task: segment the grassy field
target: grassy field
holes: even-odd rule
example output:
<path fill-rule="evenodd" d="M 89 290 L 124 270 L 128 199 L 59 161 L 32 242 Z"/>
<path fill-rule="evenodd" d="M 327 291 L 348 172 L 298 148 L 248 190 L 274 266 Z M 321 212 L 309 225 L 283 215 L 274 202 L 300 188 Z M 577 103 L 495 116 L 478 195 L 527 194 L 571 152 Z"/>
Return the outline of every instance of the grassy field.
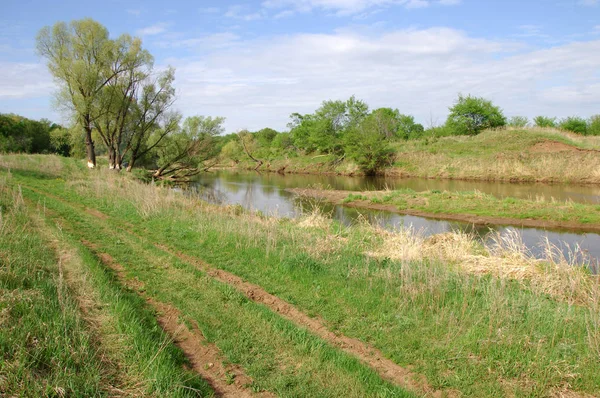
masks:
<path fill-rule="evenodd" d="M 395 176 L 500 181 L 525 181 L 583 183 L 600 183 L 600 137 L 578 135 L 553 129 L 527 128 L 525 129 L 507 129 L 486 131 L 476 136 L 459 136 L 421 139 L 394 143 L 395 155 L 393 165 L 382 171 L 383 174 Z M 338 163 L 335 156 L 314 154 L 274 158 L 260 168 L 275 171 L 283 169 L 287 172 L 298 173 L 329 173 L 349 175 L 361 173 L 356 164 L 347 160 Z M 237 167 L 244 168 L 255 168 L 255 164 L 251 162 L 242 162 Z"/>
<path fill-rule="evenodd" d="M 363 224 L 347 228 L 317 214 L 297 220 L 277 219 L 249 214 L 235 207 L 215 207 L 170 190 L 143 184 L 107 170 L 83 171 L 77 161 L 48 156 L 0 156 L 0 186 L 2 190 L 1 259 L 0 280 L 2 291 L 0 392 L 10 396 L 68 389 L 70 395 L 134 395 L 138 394 L 209 395 L 213 390 L 222 395 L 339 396 L 577 396 L 600 395 L 600 296 L 598 280 L 583 269 L 550 256 L 544 261 L 532 260 L 510 244 L 490 253 L 468 236 L 453 233 L 426 239 L 409 231 L 385 232 Z M 46 309 L 53 301 L 56 312 L 22 318 L 17 306 Z M 212 363 L 190 351 L 189 339 L 213 350 Z M 169 325 L 166 313 L 178 319 L 178 329 L 189 331 L 184 342 Z M 43 361 L 30 361 L 37 349 L 44 352 Z M 43 283 L 48 292 L 37 293 L 36 283 Z M 214 367 L 225 371 L 210 374 Z M 72 362 L 84 364 L 83 371 Z M 238 388 L 227 393 L 226 386 Z"/>

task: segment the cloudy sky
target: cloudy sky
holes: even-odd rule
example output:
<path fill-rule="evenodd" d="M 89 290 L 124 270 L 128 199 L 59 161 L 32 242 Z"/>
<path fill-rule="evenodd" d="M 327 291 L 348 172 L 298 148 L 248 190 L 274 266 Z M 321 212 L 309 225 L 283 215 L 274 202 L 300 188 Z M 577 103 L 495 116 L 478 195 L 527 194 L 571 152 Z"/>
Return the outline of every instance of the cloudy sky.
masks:
<path fill-rule="evenodd" d="M 364 100 L 373 108 L 387 106 L 415 116 L 425 126 L 443 123 L 448 109 L 459 93 L 486 97 L 502 107 L 507 115 L 589 116 L 600 113 L 600 0 L 379 0 L 143 1 L 139 0 L 90 2 L 68 0 L 59 2 L 4 0 L 0 17 L 0 113 L 12 112 L 38 119 L 43 117 L 60 122 L 63 117 L 53 108 L 52 97 L 55 87 L 42 59 L 35 54 L 35 35 L 42 26 L 90 16 L 105 25 L 113 37 L 126 32 L 140 37 L 160 68 L 170 65 L 176 67 L 177 108 L 186 115 L 226 116 L 228 131 L 269 127 L 284 130 L 291 112 L 310 113 L 325 99 L 345 99 L 352 95 Z"/>

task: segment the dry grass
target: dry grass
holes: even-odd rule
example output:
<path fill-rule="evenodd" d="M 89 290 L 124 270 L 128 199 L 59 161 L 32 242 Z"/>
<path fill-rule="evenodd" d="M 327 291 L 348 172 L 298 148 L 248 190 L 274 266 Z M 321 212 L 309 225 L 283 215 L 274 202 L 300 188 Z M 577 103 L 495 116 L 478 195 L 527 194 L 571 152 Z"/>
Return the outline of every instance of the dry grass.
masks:
<path fill-rule="evenodd" d="M 493 237 L 490 243 L 483 245 L 473 236 L 462 232 L 453 232 L 425 237 L 422 231 L 416 231 L 411 227 L 390 231 L 372 226 L 372 233 L 382 237 L 382 243 L 365 254 L 372 257 L 385 258 L 406 262 L 428 260 L 434 260 L 456 266 L 460 270 L 473 274 L 490 274 L 496 277 L 522 281 L 539 293 L 548 294 L 571 303 L 590 304 L 597 303 L 600 298 L 597 277 L 591 276 L 587 270 L 589 259 L 578 247 L 570 249 L 570 253 L 566 254 L 546 239 L 543 243 L 543 256 L 537 258 L 527 249 L 519 233 L 513 230 Z"/>

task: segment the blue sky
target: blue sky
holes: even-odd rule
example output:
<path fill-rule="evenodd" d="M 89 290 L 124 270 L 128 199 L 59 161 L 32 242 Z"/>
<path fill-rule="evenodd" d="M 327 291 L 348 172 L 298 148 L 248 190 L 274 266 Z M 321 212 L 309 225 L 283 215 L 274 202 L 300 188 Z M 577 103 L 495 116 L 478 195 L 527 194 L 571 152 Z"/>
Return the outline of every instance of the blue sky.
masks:
<path fill-rule="evenodd" d="M 475 1 L 471 0 L 364 0 L 160 1 L 108 1 L 101 2 L 4 0 L 0 17 L 0 112 L 13 112 L 37 119 L 42 117 L 65 122 L 67 117 L 59 113 L 53 105 L 54 82 L 34 50 L 35 35 L 42 26 L 90 16 L 105 25 L 113 37 L 126 33 L 141 36 L 146 48 L 154 55 L 156 68 L 176 67 L 177 108 L 186 115 L 225 116 L 228 131 L 269 127 L 284 130 L 291 112 L 311 113 L 325 99 L 345 99 L 354 94 L 374 108 L 388 106 L 413 115 L 426 126 L 442 123 L 458 92 L 490 98 L 509 115 L 589 116 L 600 113 L 600 0 Z"/>

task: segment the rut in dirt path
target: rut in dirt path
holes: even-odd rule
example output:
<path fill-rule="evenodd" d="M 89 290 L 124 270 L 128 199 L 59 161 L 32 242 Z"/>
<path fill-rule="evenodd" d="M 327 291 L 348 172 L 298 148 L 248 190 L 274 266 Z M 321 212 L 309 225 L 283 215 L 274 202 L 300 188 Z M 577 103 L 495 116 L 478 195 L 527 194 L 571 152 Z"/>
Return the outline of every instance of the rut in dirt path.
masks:
<path fill-rule="evenodd" d="M 451 396 L 455 395 L 453 391 L 441 391 L 433 389 L 427 382 L 424 376 L 413 372 L 397 364 L 384 356 L 382 352 L 360 340 L 340 334 L 335 334 L 326 327 L 324 321 L 317 317 L 312 318 L 302 312 L 292 305 L 276 296 L 269 293 L 259 286 L 248 282 L 233 274 L 213 267 L 200 259 L 175 251 L 164 245 L 155 243 L 155 247 L 176 257 L 187 263 L 195 266 L 217 280 L 234 287 L 251 300 L 264 305 L 296 324 L 306 328 L 331 344 L 356 357 L 374 369 L 385 379 L 397 385 L 417 393 L 434 397 Z"/>
<path fill-rule="evenodd" d="M 160 302 L 143 293 L 144 287 L 143 282 L 126 278 L 125 269 L 108 254 L 99 252 L 95 244 L 82 239 L 83 244 L 95 253 L 104 264 L 115 272 L 120 282 L 135 291 L 157 312 L 157 320 L 159 324 L 177 346 L 182 350 L 192 366 L 193 370 L 206 380 L 217 396 L 226 398 L 275 397 L 269 392 L 252 393 L 248 386 L 252 384 L 252 379 L 245 374 L 241 367 L 232 364 L 224 365 L 224 359 L 219 350 L 215 345 L 207 342 L 195 322 L 188 319 L 192 326 L 192 331 L 183 323 L 180 311 L 176 308 L 168 304 Z"/>

